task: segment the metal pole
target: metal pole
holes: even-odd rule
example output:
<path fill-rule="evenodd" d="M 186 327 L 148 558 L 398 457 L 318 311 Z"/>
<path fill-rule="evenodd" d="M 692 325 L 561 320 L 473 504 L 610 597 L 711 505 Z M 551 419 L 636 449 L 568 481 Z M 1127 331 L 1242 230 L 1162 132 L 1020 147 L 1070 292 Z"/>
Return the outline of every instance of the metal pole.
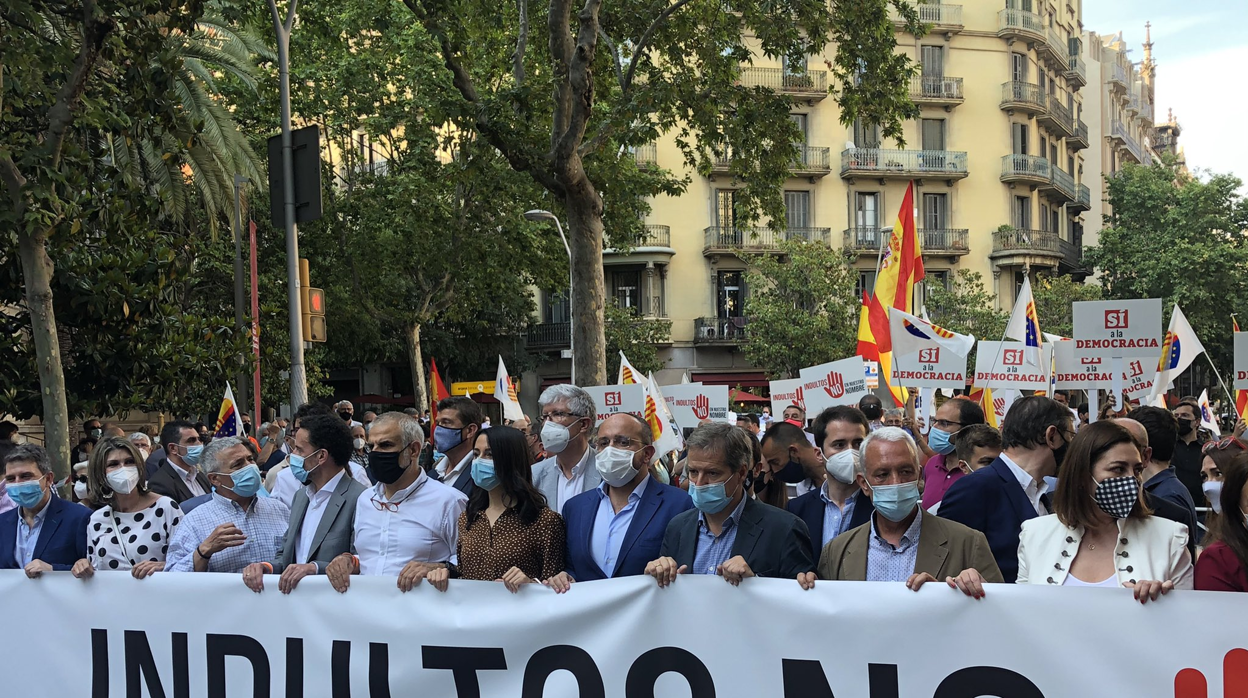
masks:
<path fill-rule="evenodd" d="M 572 251 L 558 217 L 553 218 L 568 255 L 569 264 L 569 350 L 572 353 L 570 383 L 576 386 L 575 326 L 575 314 L 574 291 L 572 280 Z"/>
<path fill-rule="evenodd" d="M 289 376 L 291 396 L 291 408 L 296 409 L 307 401 L 306 373 L 304 365 L 297 229 L 295 222 L 295 207 L 289 73 L 289 41 L 297 6 L 297 0 L 290 0 L 285 23 L 281 20 L 275 0 L 268 0 L 277 37 L 280 84 L 280 98 L 282 129 L 282 164 L 284 176 L 284 200 L 286 243 L 288 275 L 288 298 L 291 358 Z"/>
<path fill-rule="evenodd" d="M 244 305 L 244 269 L 242 251 L 241 194 L 241 185 L 249 181 L 247 177 L 235 173 L 234 178 L 234 223 L 233 227 L 235 256 L 234 261 L 234 296 L 236 329 L 241 335 L 246 333 Z M 238 402 L 241 411 L 245 411 L 250 407 L 247 384 L 245 378 L 246 374 L 240 369 L 233 383 L 239 387 Z M 247 352 L 243 357 L 250 356 Z"/>

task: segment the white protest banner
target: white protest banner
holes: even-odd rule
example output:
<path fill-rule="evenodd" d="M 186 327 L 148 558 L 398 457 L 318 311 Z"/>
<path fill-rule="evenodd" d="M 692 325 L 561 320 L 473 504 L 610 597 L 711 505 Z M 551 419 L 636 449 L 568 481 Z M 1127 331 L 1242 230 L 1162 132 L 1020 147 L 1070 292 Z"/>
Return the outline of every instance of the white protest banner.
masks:
<path fill-rule="evenodd" d="M 896 385 L 909 388 L 965 388 L 967 359 L 966 355 L 960 356 L 947 348 L 939 346 L 932 346 L 904 355 L 894 355 L 893 376 Z"/>
<path fill-rule="evenodd" d="M 1135 400 L 1146 399 L 1152 390 L 1157 373 L 1157 360 L 1155 356 L 1152 360 L 1140 358 L 1122 360 L 1125 380 L 1123 386 L 1123 391 L 1128 399 Z"/>
<path fill-rule="evenodd" d="M 1240 695 L 1247 657 L 1242 630 L 1248 622 L 1248 594 L 1176 591 L 1142 609 L 1129 589 L 1063 589 L 994 583 L 975 601 L 937 581 L 915 593 L 898 582 L 822 582 L 805 592 L 791 579 L 747 579 L 737 588 L 714 576 L 683 575 L 666 590 L 643 576 L 578 583 L 562 596 L 538 584 L 525 584 L 513 595 L 500 583 L 451 580 L 445 594 L 424 583 L 404 595 L 391 578 L 355 576 L 346 594 L 335 592 L 323 575 L 306 577 L 290 595 L 277 592 L 277 576 L 268 576 L 263 594 L 250 592 L 235 574 L 158 573 L 141 581 L 123 573 L 99 573 L 87 583 L 58 572 L 33 581 L 17 570 L 0 572 L 0 597 L 5 599 L 6 626 L 37 634 L 4 633 L 5 696 L 116 698 L 147 695 L 186 698 L 311 696 L 493 698 L 689 696 L 693 698 L 968 698 L 993 694 L 1013 698 L 1193 698 Z M 898 638 L 939 637 L 951 646 L 976 647 L 973 653 L 896 652 Z M 812 643 L 810 634 L 776 619 L 797 619 L 813 628 L 863 628 L 866 636 L 831 632 Z M 1139 647 L 1165 647 L 1165 652 L 1140 652 Z"/>
<path fill-rule="evenodd" d="M 1162 305 L 1160 299 L 1138 299 L 1134 300 L 1084 301 L 1073 303 L 1073 322 L 1076 357 L 1094 357 L 1111 358 L 1116 357 L 1149 359 L 1154 365 L 1160 356 L 1162 337 Z"/>
<path fill-rule="evenodd" d="M 1109 370 L 1110 360 L 1099 357 L 1075 357 L 1075 342 L 1071 340 L 1063 340 L 1052 343 L 1055 361 L 1055 388 L 1059 390 L 1085 390 L 1108 389 L 1112 388 L 1112 377 Z"/>
<path fill-rule="evenodd" d="M 806 402 L 808 418 L 812 418 L 828 407 L 839 405 L 856 405 L 868 392 L 866 385 L 865 368 L 863 360 L 859 355 L 803 369 L 799 372 Z"/>
<path fill-rule="evenodd" d="M 726 423 L 728 416 L 729 387 L 724 385 L 707 385 L 690 383 L 660 387 L 669 409 L 677 423 L 683 428 L 696 428 L 700 421 L 706 419 Z"/>
<path fill-rule="evenodd" d="M 1237 389 L 1248 389 L 1248 333 L 1242 332 L 1235 332 L 1233 336 L 1233 359 L 1235 374 L 1232 388 Z"/>
<path fill-rule="evenodd" d="M 1009 388 L 1020 390 L 1047 390 L 1048 382 L 1047 371 L 1042 367 L 1031 365 L 1026 362 L 1026 344 L 1020 341 L 1010 341 L 1002 342 L 987 340 L 979 340 L 973 385 L 990 389 Z M 1047 344 L 1042 348 L 1047 353 Z"/>
<path fill-rule="evenodd" d="M 583 389 L 594 399 L 597 411 L 596 425 L 612 414 L 627 412 L 635 414 L 645 420 L 645 390 L 643 385 L 635 384 L 584 387 Z"/>
<path fill-rule="evenodd" d="M 790 405 L 795 405 L 804 410 L 806 409 L 802 385 L 803 381 L 799 378 L 770 381 L 769 388 L 772 414 L 775 419 L 779 420 L 783 414 L 783 410 Z"/>

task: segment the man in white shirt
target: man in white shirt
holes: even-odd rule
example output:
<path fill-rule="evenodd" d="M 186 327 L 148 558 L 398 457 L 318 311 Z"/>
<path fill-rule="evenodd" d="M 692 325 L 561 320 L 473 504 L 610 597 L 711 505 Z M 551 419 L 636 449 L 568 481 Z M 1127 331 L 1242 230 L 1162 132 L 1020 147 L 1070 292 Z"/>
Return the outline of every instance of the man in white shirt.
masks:
<path fill-rule="evenodd" d="M 361 422 L 354 420 L 354 408 L 352 403 L 347 400 L 341 400 L 334 407 L 334 411 L 347 423 L 349 427 L 362 426 Z"/>
<path fill-rule="evenodd" d="M 439 401 L 434 430 L 434 447 L 444 457 L 433 465 L 438 479 L 469 497 L 475 488 L 471 475 L 472 452 L 474 443 L 481 430 L 484 417 L 479 405 L 467 397 L 455 396 Z"/>
<path fill-rule="evenodd" d="M 207 493 L 211 488 L 206 478 L 198 469 L 199 460 L 204 447 L 201 436 L 189 421 L 174 420 L 166 423 L 161 433 L 161 440 L 166 452 L 166 459 L 148 480 L 148 488 L 157 493 L 169 497 L 179 504 Z"/>
<path fill-rule="evenodd" d="M 295 496 L 302 484 L 291 473 L 285 461 L 272 469 L 266 479 L 266 487 L 270 492 L 272 497 L 279 500 L 293 510 Z M 303 405 L 295 412 L 288 444 L 293 442 L 300 428 L 301 421 L 312 415 L 334 416 L 332 412 L 322 403 L 310 402 Z M 372 483 L 362 467 L 347 460 L 343 466 L 349 477 L 365 487 L 371 487 Z M 289 458 L 290 446 L 286 444 L 287 458 Z"/>
<path fill-rule="evenodd" d="M 357 498 L 352 550 L 335 558 L 325 571 L 335 589 L 344 593 L 349 587 L 349 578 L 352 574 L 398 576 L 398 587 L 405 592 L 424 579 L 428 572 L 455 562 L 459 516 L 466 509 L 467 498 L 463 493 L 430 477 L 417 463 L 424 436 L 417 419 L 399 412 L 388 412 L 377 417 L 369 433 L 369 467 L 379 482 Z"/>
<path fill-rule="evenodd" d="M 603 479 L 595 467 L 595 452 L 589 445 L 589 438 L 596 422 L 596 407 L 592 397 L 579 387 L 568 384 L 557 384 L 546 389 L 539 398 L 542 426 L 541 439 L 547 453 L 552 455 L 532 467 L 532 482 L 545 496 L 549 507 L 560 514 L 566 501 L 581 493 L 598 487 Z"/>

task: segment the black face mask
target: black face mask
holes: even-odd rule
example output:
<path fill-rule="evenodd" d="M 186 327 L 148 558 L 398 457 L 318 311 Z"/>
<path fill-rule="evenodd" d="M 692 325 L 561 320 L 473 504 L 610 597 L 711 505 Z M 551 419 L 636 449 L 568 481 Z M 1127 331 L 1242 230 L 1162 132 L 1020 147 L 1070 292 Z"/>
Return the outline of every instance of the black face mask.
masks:
<path fill-rule="evenodd" d="M 1053 450 L 1053 453 L 1055 461 L 1055 467 L 1060 471 L 1070 445 L 1063 435 L 1063 444 L 1058 448 Z"/>
<path fill-rule="evenodd" d="M 1183 436 L 1190 434 L 1193 430 L 1194 426 L 1194 421 L 1189 419 L 1178 419 L 1178 433 Z"/>
<path fill-rule="evenodd" d="M 755 493 L 759 496 L 763 496 L 769 489 L 773 482 L 771 478 L 766 473 L 759 475 L 753 479 L 752 485 Z"/>
<path fill-rule="evenodd" d="M 806 479 L 806 475 L 800 463 L 794 460 L 790 459 L 786 465 L 780 470 L 773 473 L 774 478 L 786 483 L 793 484 L 799 483 Z"/>
<path fill-rule="evenodd" d="M 352 419 L 353 413 L 345 411 L 339 411 L 338 414 L 344 421 L 350 422 Z"/>
<path fill-rule="evenodd" d="M 380 482 L 387 484 L 392 484 L 401 478 L 406 469 L 402 465 L 400 459 L 402 452 L 390 452 L 370 451 L 368 455 L 368 467 L 374 477 Z"/>

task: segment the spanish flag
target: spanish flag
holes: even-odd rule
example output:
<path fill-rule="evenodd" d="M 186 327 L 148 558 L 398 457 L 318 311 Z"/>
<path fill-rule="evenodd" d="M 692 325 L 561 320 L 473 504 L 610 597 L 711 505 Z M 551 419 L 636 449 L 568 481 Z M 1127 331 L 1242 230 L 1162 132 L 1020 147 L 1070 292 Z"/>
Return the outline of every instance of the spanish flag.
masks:
<path fill-rule="evenodd" d="M 925 276 L 921 246 L 917 233 L 914 215 L 914 185 L 911 181 L 902 201 L 898 216 L 886 248 L 882 252 L 873 294 L 864 298 L 864 306 L 860 317 L 858 352 L 864 359 L 880 361 L 880 377 L 889 388 L 895 403 L 899 408 L 907 403 L 908 393 L 905 389 L 890 383 L 892 354 L 888 311 L 893 308 L 913 314 L 914 285 Z"/>
<path fill-rule="evenodd" d="M 1235 390 L 1236 406 L 1236 412 L 1239 419 L 1248 421 L 1248 390 L 1242 389 Z M 1237 333 L 1240 332 L 1236 318 L 1232 315 L 1233 331 Z"/>
<path fill-rule="evenodd" d="M 437 421 L 437 406 L 440 401 L 450 396 L 450 394 L 445 385 L 440 375 L 436 365 L 436 359 L 431 358 L 431 365 L 429 379 L 427 388 L 429 393 L 431 421 L 435 425 Z M 429 433 L 429 438 L 432 443 L 433 430 L 430 426 Z"/>

